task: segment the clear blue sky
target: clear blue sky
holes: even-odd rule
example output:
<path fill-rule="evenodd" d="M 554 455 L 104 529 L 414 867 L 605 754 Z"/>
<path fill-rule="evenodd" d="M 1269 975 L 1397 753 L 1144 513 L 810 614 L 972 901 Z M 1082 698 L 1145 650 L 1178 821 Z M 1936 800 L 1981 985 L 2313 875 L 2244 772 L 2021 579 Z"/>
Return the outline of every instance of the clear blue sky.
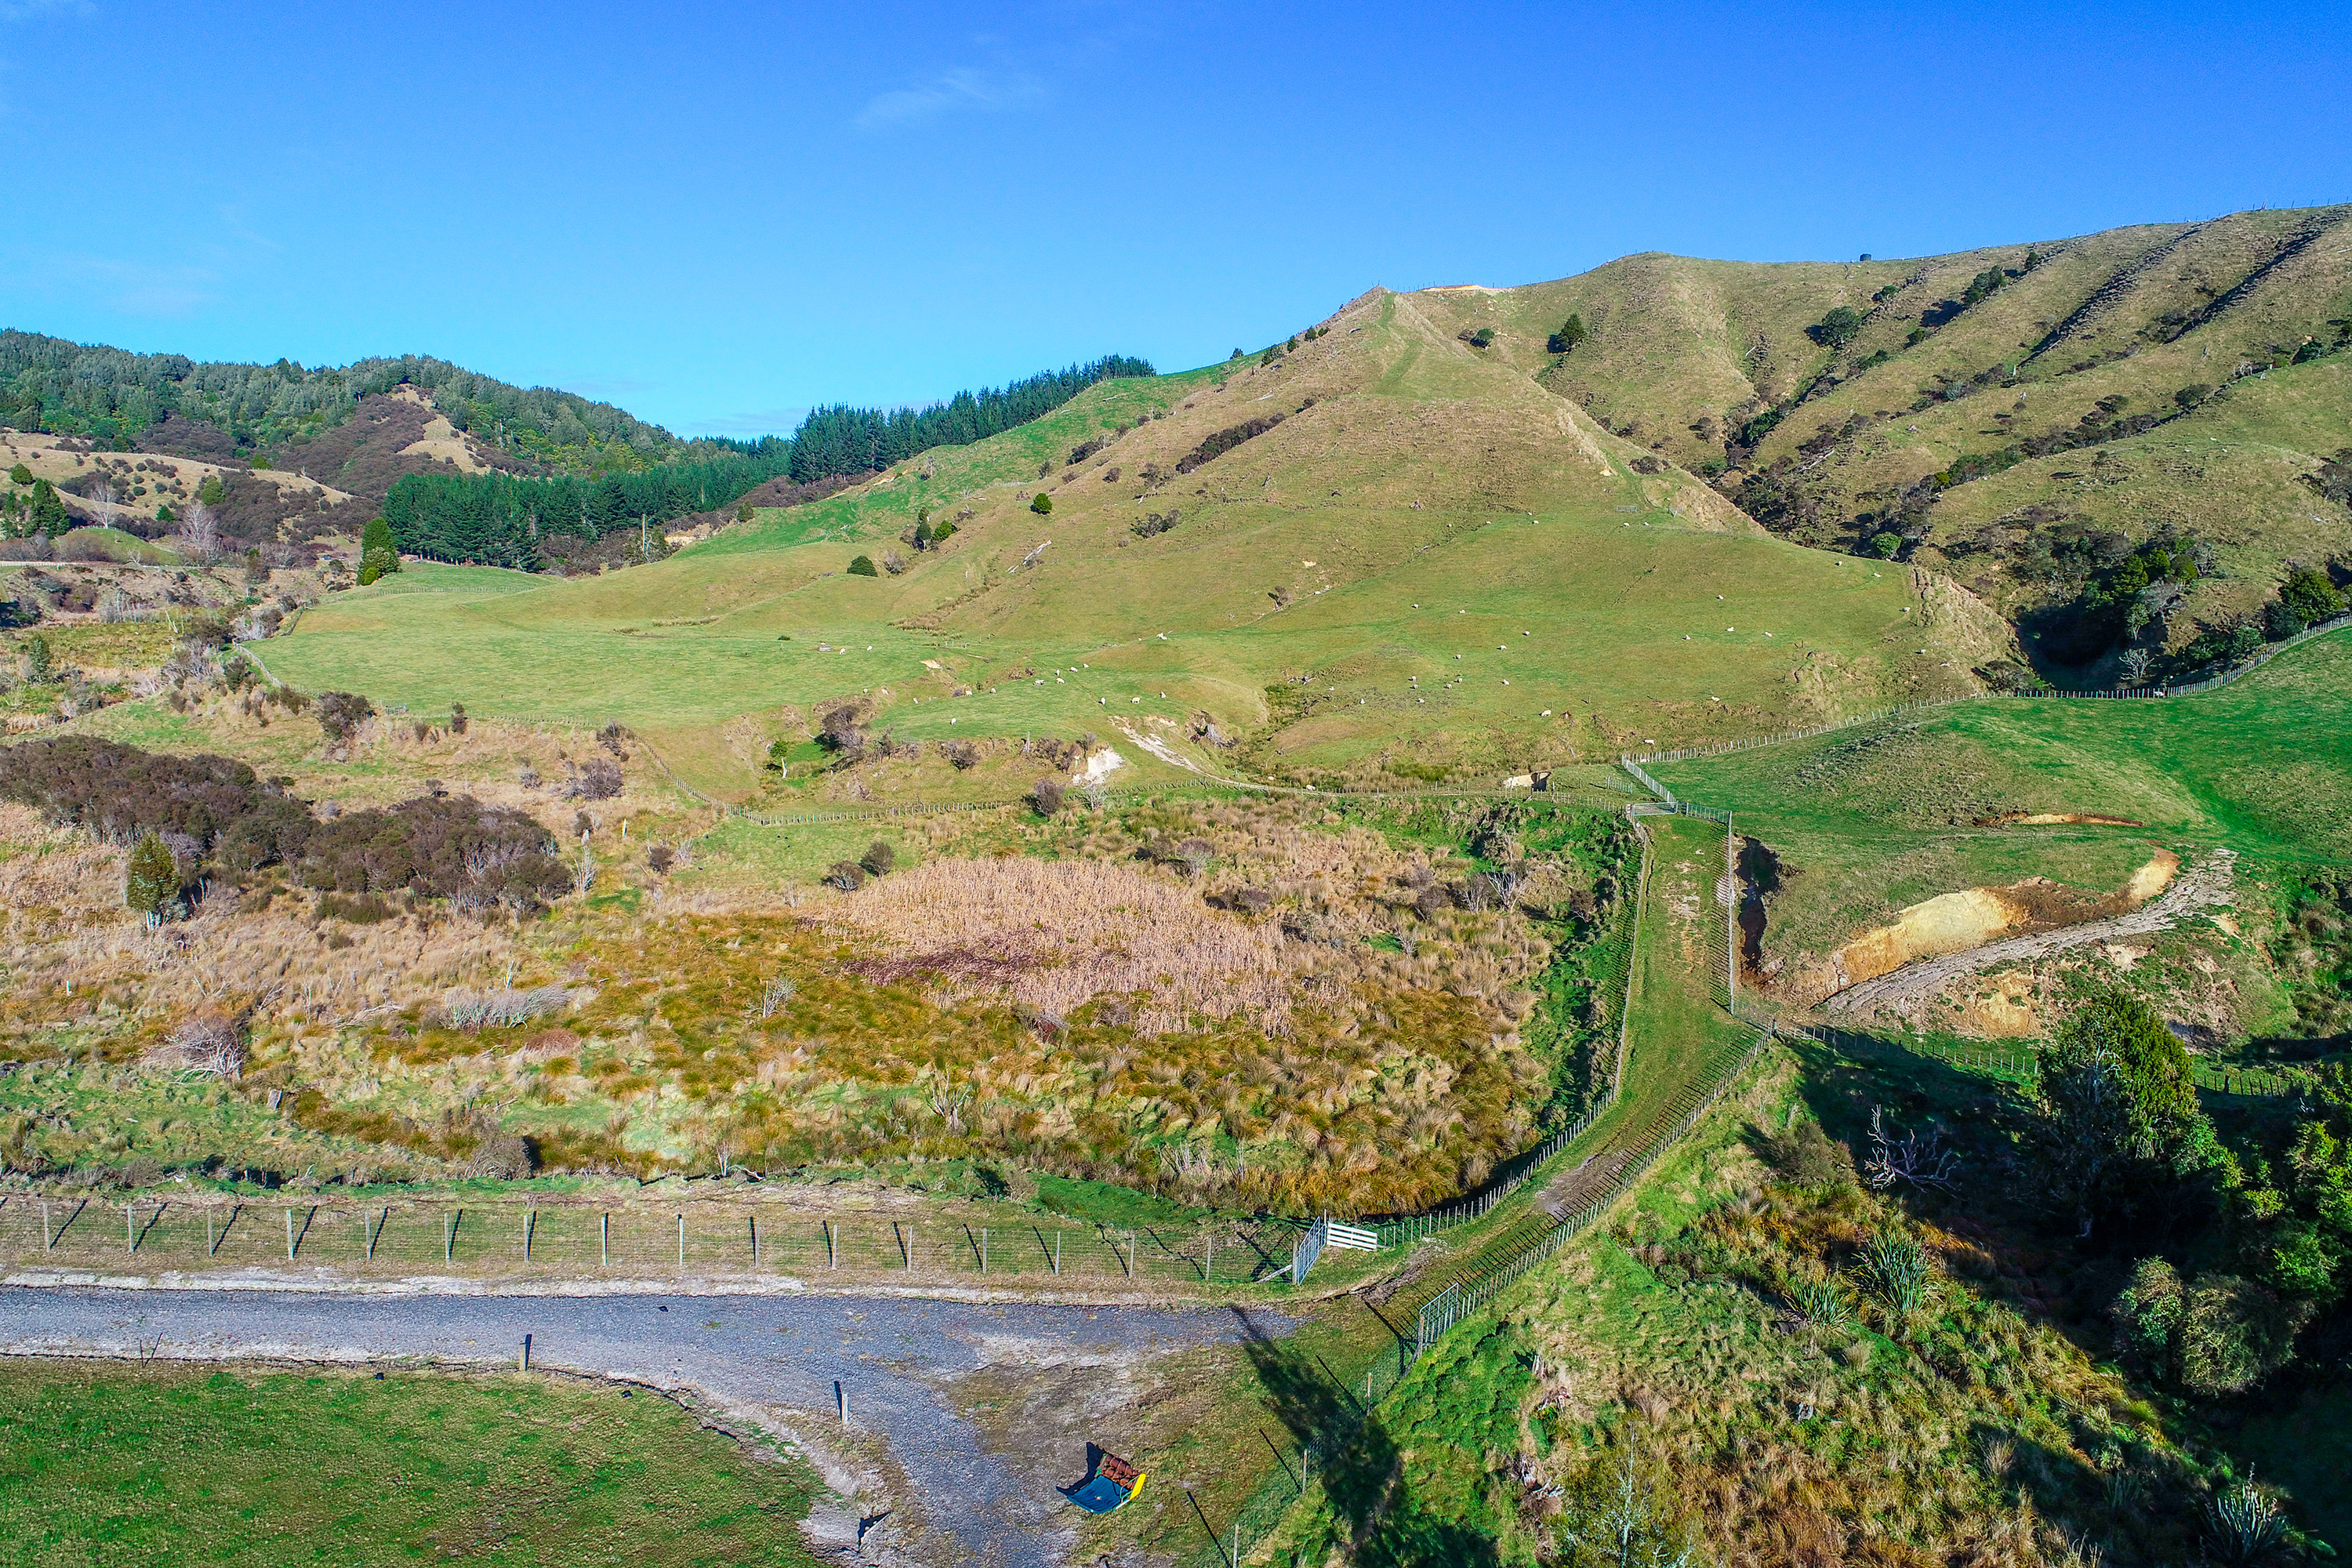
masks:
<path fill-rule="evenodd" d="M 685 433 L 786 429 L 814 402 L 911 403 L 1112 351 L 1179 369 L 1293 331 L 1371 285 L 1532 281 L 1643 249 L 1757 259 L 1902 256 L 2271 205 L 2352 200 L 2352 37 L 2344 5 L 227 5 L 100 0 L 0 0 L 0 152 L 11 174 L 0 232 L 0 324 L 205 358 L 340 363 L 373 353 L 430 353 L 503 378 L 601 395 Z"/>

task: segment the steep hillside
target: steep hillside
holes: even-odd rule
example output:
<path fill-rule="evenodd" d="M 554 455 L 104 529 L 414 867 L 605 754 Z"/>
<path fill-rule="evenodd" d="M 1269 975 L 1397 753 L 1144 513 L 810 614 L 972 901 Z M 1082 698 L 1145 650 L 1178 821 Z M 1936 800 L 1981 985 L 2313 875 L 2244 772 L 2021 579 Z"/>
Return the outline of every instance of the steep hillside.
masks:
<path fill-rule="evenodd" d="M 1443 328 L 1495 333 L 1488 353 L 1572 399 L 1609 428 L 1705 477 L 1771 531 L 1824 548 L 1894 557 L 1952 574 L 2030 627 L 2029 647 L 2045 669 L 2110 679 L 2118 656 L 2137 647 L 2157 670 L 2197 662 L 2196 638 L 2260 613 L 2293 565 L 2331 568 L 2338 586 L 2352 576 L 2352 523 L 2340 455 L 2352 442 L 2344 351 L 2352 339 L 2352 207 L 2244 213 L 2203 223 L 2149 226 L 1916 259 L 1774 266 L 1632 256 L 1572 279 L 1512 289 L 1435 289 L 1415 298 Z M 2146 582 L 2150 542 L 2187 564 Z M 1590 334 L 1567 353 L 1549 349 L 1571 315 Z"/>

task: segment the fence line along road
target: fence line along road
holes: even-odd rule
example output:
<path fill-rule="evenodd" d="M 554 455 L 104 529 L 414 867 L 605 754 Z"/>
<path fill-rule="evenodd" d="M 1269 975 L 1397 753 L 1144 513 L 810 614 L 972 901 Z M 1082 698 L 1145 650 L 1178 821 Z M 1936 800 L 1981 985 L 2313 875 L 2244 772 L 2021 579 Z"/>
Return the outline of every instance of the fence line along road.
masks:
<path fill-rule="evenodd" d="M 1640 824 L 1639 802 L 1623 808 L 1641 840 L 1641 858 L 1635 872 L 1636 897 L 1627 908 L 1622 984 L 1619 990 L 1616 1050 L 1612 1073 L 1601 1094 L 1577 1121 L 1506 1163 L 1483 1188 L 1458 1200 L 1420 1215 L 1395 1216 L 1370 1223 L 1381 1249 L 1407 1246 L 1425 1237 L 1481 1218 L 1536 1175 L 1543 1166 L 1580 1137 L 1615 1103 L 1624 1073 L 1635 959 L 1651 868 L 1651 840 Z"/>
<path fill-rule="evenodd" d="M 364 1204 L 308 1193 L 248 1198 L 139 1198 L 124 1203 L 89 1197 L 0 1194 L 0 1258 L 15 1268 L 189 1270 L 294 1265 L 331 1268 L 361 1277 L 454 1274 L 499 1278 L 656 1279 L 833 1276 L 930 1285 L 1003 1279 L 1038 1287 L 1054 1280 L 1234 1286 L 1248 1284 L 1286 1259 L 1296 1221 L 1234 1222 L 1183 1229 L 1053 1223 L 1042 1215 L 934 1213 L 913 1217 L 813 1215 L 795 1209 L 690 1204 L 672 1210 L 526 1201 L 472 1203 L 395 1196 Z"/>
<path fill-rule="evenodd" d="M 1412 1352 L 1416 1357 L 1434 1345 L 1447 1331 L 1483 1308 L 1503 1289 L 1595 1222 L 1697 1122 L 1743 1075 L 1775 1034 L 1762 1028 L 1738 1059 L 1718 1077 L 1666 1131 L 1654 1133 L 1601 1192 L 1522 1248 L 1487 1266 L 1474 1277 L 1450 1284 L 1420 1309 Z"/>

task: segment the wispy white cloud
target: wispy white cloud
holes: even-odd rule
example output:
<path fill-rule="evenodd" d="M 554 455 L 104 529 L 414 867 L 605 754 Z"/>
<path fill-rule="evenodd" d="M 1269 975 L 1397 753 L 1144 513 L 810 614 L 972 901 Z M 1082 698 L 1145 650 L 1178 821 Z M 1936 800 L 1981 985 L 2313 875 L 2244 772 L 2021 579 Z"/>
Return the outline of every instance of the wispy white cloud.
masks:
<path fill-rule="evenodd" d="M 947 113 L 970 110 L 991 110 L 1013 107 L 1042 98 L 1045 90 L 1037 78 L 1027 73 L 957 67 L 919 85 L 882 93 L 870 100 L 856 117 L 856 125 L 869 130 L 927 121 Z"/>

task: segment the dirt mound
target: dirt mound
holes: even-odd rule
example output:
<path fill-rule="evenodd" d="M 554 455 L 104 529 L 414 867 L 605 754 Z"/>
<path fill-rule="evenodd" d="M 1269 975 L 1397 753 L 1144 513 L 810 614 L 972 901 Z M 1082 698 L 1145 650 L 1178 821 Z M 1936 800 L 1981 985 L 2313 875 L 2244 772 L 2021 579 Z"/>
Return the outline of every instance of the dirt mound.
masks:
<path fill-rule="evenodd" d="M 2179 860 L 2168 855 L 2147 864 L 2115 898 L 2118 902 L 2138 889 L 2170 885 L 2162 895 L 2114 916 L 2012 937 L 1909 964 L 1900 970 L 1853 985 L 1829 999 L 1826 1005 L 1832 1012 L 1912 1011 L 1941 993 L 1951 982 L 2003 963 L 2021 963 L 2072 948 L 2166 930 L 2192 913 L 2231 901 L 2235 855 L 2222 848 L 2175 879 Z M 2010 1007 L 2021 1005 L 2006 992 L 2002 998 Z"/>
<path fill-rule="evenodd" d="M 2039 877 L 2005 887 L 1975 888 L 1938 896 L 1904 909 L 1892 924 L 1865 931 L 1832 955 L 1831 968 L 1836 992 L 1889 973 L 1915 961 L 1962 952 L 2011 934 L 2037 930 L 2053 930 L 2124 913 L 2144 904 L 2170 883 L 2180 865 L 2177 857 L 2161 849 L 2114 894 L 2093 900 Z"/>

